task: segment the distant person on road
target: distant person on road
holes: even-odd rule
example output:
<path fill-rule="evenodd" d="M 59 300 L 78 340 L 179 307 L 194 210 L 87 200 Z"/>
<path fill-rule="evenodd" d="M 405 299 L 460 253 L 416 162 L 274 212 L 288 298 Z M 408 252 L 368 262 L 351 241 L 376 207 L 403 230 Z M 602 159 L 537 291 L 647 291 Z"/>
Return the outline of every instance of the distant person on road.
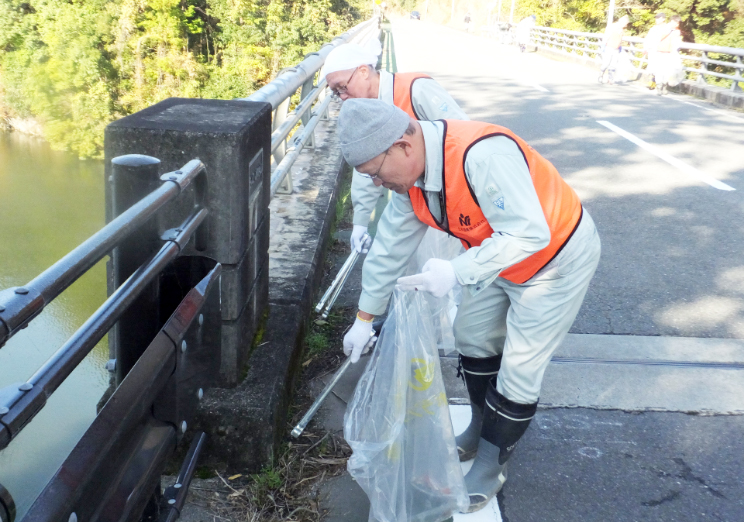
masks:
<path fill-rule="evenodd" d="M 597 229 L 574 190 L 562 179 L 553 165 L 507 128 L 470 120 L 418 121 L 401 110 L 377 100 L 362 99 L 345 101 L 336 124 L 342 152 L 348 163 L 394 193 L 378 225 L 377 237 L 364 263 L 357 318 L 343 340 L 344 351 L 354 364 L 368 346 L 374 317 L 384 312 L 396 284 L 406 291 L 426 291 L 438 298 L 459 286 L 463 297 L 454 323 L 455 342 L 471 403 L 471 424 L 456 440 L 461 461 L 476 459 L 465 478 L 470 500 L 469 513 L 483 509 L 502 487 L 506 479 L 506 463 L 536 413 L 543 375 L 553 354 L 574 322 L 598 263 L 601 247 Z M 467 250 L 453 260 L 430 259 L 420 273 L 404 277 L 408 262 L 428 228 L 444 231 L 459 239 Z"/>
<path fill-rule="evenodd" d="M 518 23 L 515 30 L 516 34 L 516 40 L 519 46 L 520 52 L 525 52 L 527 46 L 530 42 L 531 30 L 536 24 L 536 15 L 533 14 L 526 17 Z"/>
<path fill-rule="evenodd" d="M 344 101 L 351 98 L 367 98 L 378 99 L 388 104 L 397 106 L 413 117 L 420 120 L 453 119 L 465 120 L 469 119 L 456 102 L 443 87 L 429 76 L 422 73 L 392 73 L 374 70 L 381 51 L 379 40 L 374 39 L 365 47 L 355 44 L 344 44 L 331 51 L 326 59 L 319 81 L 326 79 L 331 90 L 337 97 Z M 376 186 L 371 178 L 361 175 L 355 170 L 352 176 L 351 198 L 354 211 L 351 249 L 364 253 L 369 247 L 369 242 L 362 244 L 362 238 L 367 231 L 371 216 L 378 200 L 387 191 L 384 187 Z"/>
<path fill-rule="evenodd" d="M 465 31 L 469 33 L 472 32 L 472 24 L 471 13 L 467 12 L 464 18 L 464 25 Z"/>
<path fill-rule="evenodd" d="M 655 25 L 649 31 L 644 40 L 644 52 L 647 56 L 647 70 L 652 76 L 652 80 L 648 86 L 651 90 L 656 86 L 658 67 L 658 54 L 657 49 L 660 43 L 662 36 L 668 32 L 668 26 L 666 22 L 666 14 L 660 12 L 655 15 Z"/>
<path fill-rule="evenodd" d="M 665 25 L 663 30 L 659 31 L 654 63 L 653 69 L 656 83 L 656 93 L 660 96 L 668 93 L 668 84 L 671 83 L 673 75 L 676 74 L 677 62 L 679 61 L 677 52 L 682 41 L 679 25 L 681 18 L 677 15 L 673 15 L 669 23 Z"/>
<path fill-rule="evenodd" d="M 599 83 L 605 83 L 604 77 L 605 72 L 609 70 L 608 77 L 608 81 L 611 85 L 614 79 L 614 75 L 622 50 L 622 42 L 624 30 L 629 22 L 629 17 L 626 14 L 617 21 L 613 23 L 606 29 L 603 41 L 603 47 L 601 71 L 598 80 Z"/>

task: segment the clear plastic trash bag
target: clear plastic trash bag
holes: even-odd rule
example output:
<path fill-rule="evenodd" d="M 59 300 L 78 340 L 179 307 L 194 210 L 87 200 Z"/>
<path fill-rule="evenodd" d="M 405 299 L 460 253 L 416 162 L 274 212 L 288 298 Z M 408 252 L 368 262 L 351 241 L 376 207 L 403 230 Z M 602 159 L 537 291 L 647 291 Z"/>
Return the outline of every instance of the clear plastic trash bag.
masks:
<path fill-rule="evenodd" d="M 637 76 L 632 62 L 632 58 L 629 52 L 622 50 L 619 54 L 615 68 L 613 79 L 614 83 L 625 83 L 629 81 L 634 80 Z"/>
<path fill-rule="evenodd" d="M 673 87 L 679 85 L 687 77 L 681 57 L 677 53 L 671 55 L 669 59 L 667 74 L 667 84 Z"/>
<path fill-rule="evenodd" d="M 458 285 L 446 295 L 440 298 L 436 298 L 427 293 L 426 298 L 429 305 L 437 348 L 443 351 L 445 355 L 455 350 L 453 327 L 458 305 L 461 301 L 461 289 Z M 459 240 L 439 230 L 430 227 L 426 233 L 409 264 L 406 275 L 413 275 L 421 272 L 425 263 L 430 259 L 434 258 L 448 260 L 452 260 L 464 251 L 462 244 Z"/>
<path fill-rule="evenodd" d="M 369 522 L 438 522 L 446 519 L 457 511 L 465 511 L 469 503 L 457 452 L 428 306 L 422 292 L 405 292 L 396 289 L 389 314 L 368 364 L 357 386 L 344 418 L 344 435 L 353 452 L 348 462 L 348 471 L 366 493 L 371 502 Z"/>

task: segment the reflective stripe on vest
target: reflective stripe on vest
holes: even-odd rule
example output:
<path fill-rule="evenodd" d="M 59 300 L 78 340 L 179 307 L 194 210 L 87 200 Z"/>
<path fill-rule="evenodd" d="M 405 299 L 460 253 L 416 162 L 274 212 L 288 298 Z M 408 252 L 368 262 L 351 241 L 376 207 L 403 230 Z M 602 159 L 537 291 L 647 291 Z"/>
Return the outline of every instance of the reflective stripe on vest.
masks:
<path fill-rule="evenodd" d="M 395 106 L 403 110 L 412 117 L 418 120 L 421 119 L 416 113 L 412 101 L 412 91 L 413 83 L 418 79 L 424 78 L 431 79 L 427 75 L 419 73 L 395 73 L 393 76 L 393 100 Z"/>
<path fill-rule="evenodd" d="M 481 245 L 482 241 L 492 236 L 493 230 L 480 208 L 476 197 L 467 179 L 464 168 L 468 150 L 482 140 L 496 136 L 504 136 L 515 142 L 524 156 L 551 235 L 550 244 L 522 261 L 502 270 L 499 276 L 518 284 L 526 282 L 557 255 L 570 238 L 580 221 L 582 213 L 581 203 L 576 193 L 560 176 L 554 166 L 520 138 L 506 128 L 482 122 L 451 120 L 441 120 L 444 124 L 442 188 L 440 201 L 442 210 L 447 216 L 447 230 L 441 222 L 437 222 L 429 210 L 426 196 L 421 188 L 415 186 L 408 191 L 415 214 L 422 222 L 460 239 L 466 249 Z"/>

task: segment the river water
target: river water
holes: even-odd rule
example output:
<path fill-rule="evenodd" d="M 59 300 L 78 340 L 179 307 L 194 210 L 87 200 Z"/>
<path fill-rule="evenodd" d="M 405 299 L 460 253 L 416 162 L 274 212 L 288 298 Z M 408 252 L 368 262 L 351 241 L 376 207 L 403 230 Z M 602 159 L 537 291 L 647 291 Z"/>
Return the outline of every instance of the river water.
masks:
<path fill-rule="evenodd" d="M 102 161 L 83 161 L 67 153 L 53 151 L 43 141 L 15 133 L 0 133 L 0 289 L 26 284 L 104 225 L 104 170 Z M 109 355 L 105 339 L 61 386 L 38 415 L 5 450 L 0 451 L 0 482 L 13 494 L 18 510 L 16 521 L 21 518 L 94 418 L 97 404 L 108 384 L 108 373 L 104 367 Z M 102 261 L 61 295 L 26 329 L 19 333 L 0 349 L 0 388 L 27 380 L 106 299 L 105 266 Z"/>

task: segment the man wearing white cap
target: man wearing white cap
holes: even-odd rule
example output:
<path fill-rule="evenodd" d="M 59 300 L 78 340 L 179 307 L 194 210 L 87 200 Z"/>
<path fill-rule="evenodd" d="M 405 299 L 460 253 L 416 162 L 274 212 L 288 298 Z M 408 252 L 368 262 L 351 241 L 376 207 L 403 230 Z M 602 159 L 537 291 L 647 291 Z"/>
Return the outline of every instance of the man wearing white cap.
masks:
<path fill-rule="evenodd" d="M 345 160 L 380 185 L 395 192 L 379 222 L 376 239 L 365 261 L 358 317 L 344 339 L 344 350 L 354 363 L 368 347 L 373 318 L 384 311 L 396 283 L 406 290 L 427 291 L 438 297 L 461 285 L 463 298 L 454 324 L 455 340 L 471 401 L 472 423 L 456 440 L 461 460 L 476 458 L 465 479 L 470 497 L 470 512 L 484 508 L 506 481 L 506 462 L 536 412 L 543 375 L 552 355 L 574 321 L 600 257 L 600 240 L 593 222 L 575 192 L 560 177 L 554 166 L 508 129 L 483 122 L 449 120 L 428 122 L 414 120 L 402 111 L 376 100 L 350 100 L 343 105 L 338 122 L 338 131 Z M 451 260 L 430 259 L 419 274 L 403 277 L 407 262 L 429 226 L 459 237 L 467 251 Z"/>
<path fill-rule="evenodd" d="M 376 71 L 375 66 L 381 52 L 379 39 L 374 38 L 364 46 L 356 44 L 344 44 L 331 51 L 326 59 L 319 80 L 327 79 L 329 88 L 339 99 L 364 98 L 377 99 L 400 108 L 412 117 L 421 120 L 450 119 L 465 120 L 469 119 L 452 98 L 436 81 L 422 73 L 398 73 L 392 74 L 386 71 Z M 351 247 L 362 253 L 366 252 L 370 245 L 362 243 L 362 238 L 366 232 L 372 213 L 379 198 L 386 189 L 374 185 L 368 177 L 359 176 L 355 170 L 352 180 L 351 197 L 354 210 L 353 227 L 351 238 Z"/>

